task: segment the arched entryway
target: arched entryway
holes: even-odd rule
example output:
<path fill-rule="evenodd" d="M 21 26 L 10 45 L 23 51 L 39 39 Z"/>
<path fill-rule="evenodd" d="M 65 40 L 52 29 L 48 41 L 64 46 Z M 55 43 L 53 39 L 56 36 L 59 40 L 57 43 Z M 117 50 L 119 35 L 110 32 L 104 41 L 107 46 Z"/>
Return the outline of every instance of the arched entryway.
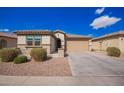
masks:
<path fill-rule="evenodd" d="M 3 39 L 1 40 L 0 41 L 0 48 L 6 48 L 7 46 L 7 41 Z"/>
<path fill-rule="evenodd" d="M 57 38 L 57 49 L 60 48 L 61 48 L 61 39 Z"/>

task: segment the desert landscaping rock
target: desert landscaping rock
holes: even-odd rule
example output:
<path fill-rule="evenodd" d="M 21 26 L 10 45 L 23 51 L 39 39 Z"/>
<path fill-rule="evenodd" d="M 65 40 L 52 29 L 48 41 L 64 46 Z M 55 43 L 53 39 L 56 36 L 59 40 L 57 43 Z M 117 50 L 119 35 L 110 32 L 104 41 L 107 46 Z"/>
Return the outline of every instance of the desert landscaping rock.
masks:
<path fill-rule="evenodd" d="M 12 62 L 0 62 L 0 75 L 4 75 L 19 76 L 71 76 L 71 73 L 70 68 L 68 64 L 67 58 L 53 58 L 46 61 L 42 62 L 35 62 L 33 61 L 25 63 L 19 64 L 15 64 Z"/>

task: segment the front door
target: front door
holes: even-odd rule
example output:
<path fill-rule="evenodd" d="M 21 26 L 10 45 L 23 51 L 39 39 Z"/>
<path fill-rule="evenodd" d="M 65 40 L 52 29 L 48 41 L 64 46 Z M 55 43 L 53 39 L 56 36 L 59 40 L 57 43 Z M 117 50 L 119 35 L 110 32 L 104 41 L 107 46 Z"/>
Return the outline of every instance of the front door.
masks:
<path fill-rule="evenodd" d="M 61 48 L 61 39 L 58 38 L 57 41 L 57 49 L 60 48 Z"/>

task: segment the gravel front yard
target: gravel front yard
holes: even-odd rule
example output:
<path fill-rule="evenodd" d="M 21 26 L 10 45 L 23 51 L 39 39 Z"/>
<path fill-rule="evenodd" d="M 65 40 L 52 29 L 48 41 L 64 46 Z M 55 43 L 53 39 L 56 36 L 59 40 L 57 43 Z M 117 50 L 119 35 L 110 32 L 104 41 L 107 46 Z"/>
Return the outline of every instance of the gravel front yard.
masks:
<path fill-rule="evenodd" d="M 25 63 L 19 64 L 15 64 L 11 62 L 7 63 L 9 62 L 0 62 L 0 75 L 4 75 L 19 76 L 70 76 L 72 75 L 71 72 L 67 59 L 68 58 L 53 58 L 46 61 L 42 62 L 35 62 L 33 61 Z"/>

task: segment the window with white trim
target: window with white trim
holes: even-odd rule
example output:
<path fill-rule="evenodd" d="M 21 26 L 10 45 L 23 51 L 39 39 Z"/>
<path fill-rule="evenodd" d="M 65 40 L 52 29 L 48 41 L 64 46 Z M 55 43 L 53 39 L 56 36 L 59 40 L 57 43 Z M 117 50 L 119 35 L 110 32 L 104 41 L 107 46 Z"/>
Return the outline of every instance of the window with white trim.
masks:
<path fill-rule="evenodd" d="M 27 37 L 26 35 L 26 41 L 28 46 L 32 46 L 33 44 L 33 36 L 32 35 L 28 35 Z"/>
<path fill-rule="evenodd" d="M 41 36 L 39 35 L 27 35 L 26 37 L 26 41 L 28 46 L 40 46 L 41 42 Z"/>
<path fill-rule="evenodd" d="M 35 35 L 34 38 L 34 45 L 36 46 L 40 46 L 41 42 L 41 36 L 39 35 Z"/>

